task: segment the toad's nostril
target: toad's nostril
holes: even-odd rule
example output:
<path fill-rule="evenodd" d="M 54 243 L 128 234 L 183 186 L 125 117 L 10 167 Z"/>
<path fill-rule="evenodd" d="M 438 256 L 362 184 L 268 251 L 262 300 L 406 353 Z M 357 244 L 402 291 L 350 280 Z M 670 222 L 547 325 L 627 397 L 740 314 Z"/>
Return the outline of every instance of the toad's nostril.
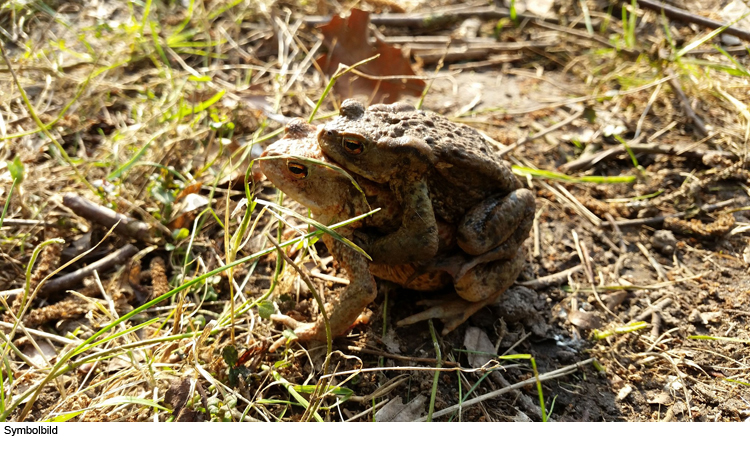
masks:
<path fill-rule="evenodd" d="M 326 133 L 327 136 L 333 136 L 333 131 L 329 130 L 327 130 Z"/>

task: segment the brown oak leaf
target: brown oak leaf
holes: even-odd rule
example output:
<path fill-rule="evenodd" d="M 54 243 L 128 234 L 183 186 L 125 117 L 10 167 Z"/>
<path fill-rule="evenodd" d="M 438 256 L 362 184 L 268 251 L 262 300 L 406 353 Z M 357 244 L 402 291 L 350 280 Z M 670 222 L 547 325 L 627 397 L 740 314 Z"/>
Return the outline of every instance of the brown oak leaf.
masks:
<path fill-rule="evenodd" d="M 410 63 L 401 50 L 376 38 L 372 44 L 368 38 L 369 30 L 369 13 L 358 9 L 352 9 L 348 18 L 344 19 L 339 16 L 334 16 L 329 23 L 320 27 L 329 53 L 320 57 L 317 61 L 327 75 L 332 76 L 341 64 L 349 66 L 378 54 L 380 57 L 356 68 L 357 71 L 373 76 L 415 76 Z M 336 93 L 343 97 L 351 97 L 358 94 L 363 94 L 371 97 L 375 103 L 395 103 L 401 95 L 420 96 L 425 87 L 424 81 L 416 79 L 394 79 L 380 80 L 366 78 L 349 73 L 337 80 L 334 88 Z"/>

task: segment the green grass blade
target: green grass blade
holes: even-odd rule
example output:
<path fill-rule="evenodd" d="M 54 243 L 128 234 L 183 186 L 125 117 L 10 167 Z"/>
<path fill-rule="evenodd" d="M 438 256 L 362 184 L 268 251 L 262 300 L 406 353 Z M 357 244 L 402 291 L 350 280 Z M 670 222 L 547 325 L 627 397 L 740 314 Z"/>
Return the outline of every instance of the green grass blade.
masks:
<path fill-rule="evenodd" d="M 745 340 L 736 338 L 726 337 L 720 337 L 704 335 L 691 335 L 688 339 L 699 340 L 708 340 L 717 341 L 732 342 L 737 343 L 750 344 L 750 340 Z"/>
<path fill-rule="evenodd" d="M 121 175 L 127 171 L 143 157 L 145 153 L 150 146 L 152 142 L 164 132 L 160 132 L 153 136 L 124 164 L 108 175 L 107 179 L 110 181 L 120 177 Z"/>
<path fill-rule="evenodd" d="M 52 418 L 42 421 L 47 422 L 57 423 L 66 422 L 75 417 L 81 414 L 86 411 L 85 409 L 76 411 L 68 412 L 57 415 Z"/>
<path fill-rule="evenodd" d="M 732 62 L 736 69 L 741 75 L 746 77 L 750 77 L 750 71 L 744 66 L 725 50 L 719 46 L 715 45 L 714 44 L 714 48 L 722 54 L 728 59 Z"/>
<path fill-rule="evenodd" d="M 690 43 L 682 49 L 678 51 L 675 57 L 680 58 L 690 51 L 698 47 L 704 43 L 712 39 L 723 32 L 728 28 L 748 16 L 750 13 L 748 13 L 725 25 L 721 27 L 714 30 L 703 37 L 696 40 Z"/>
<path fill-rule="evenodd" d="M 152 400 L 131 396 L 118 396 L 106 400 L 86 409 L 94 409 L 127 404 L 134 404 L 146 406 L 166 411 L 172 411 Z"/>
<path fill-rule="evenodd" d="M 122 331 L 113 334 L 103 339 L 92 344 L 82 348 L 77 352 L 72 355 L 73 356 L 83 353 L 94 348 L 112 340 L 138 330 L 161 320 L 160 316 L 147 321 L 128 328 Z"/>
<path fill-rule="evenodd" d="M 562 173 L 513 165 L 512 168 L 513 172 L 517 175 L 522 176 L 530 175 L 534 177 L 556 180 L 574 183 L 586 182 L 600 184 L 632 183 L 636 180 L 636 176 L 588 176 L 574 177 Z"/>
<path fill-rule="evenodd" d="M 311 218 L 303 216 L 289 209 L 272 202 L 270 202 L 260 199 L 256 199 L 256 202 L 261 205 L 276 209 L 294 217 L 328 234 L 335 239 L 345 244 L 364 256 L 371 261 L 371 257 L 361 248 L 348 239 L 336 232 L 331 228 L 320 223 Z M 380 211 L 380 208 L 368 212 L 360 217 L 365 217 Z"/>

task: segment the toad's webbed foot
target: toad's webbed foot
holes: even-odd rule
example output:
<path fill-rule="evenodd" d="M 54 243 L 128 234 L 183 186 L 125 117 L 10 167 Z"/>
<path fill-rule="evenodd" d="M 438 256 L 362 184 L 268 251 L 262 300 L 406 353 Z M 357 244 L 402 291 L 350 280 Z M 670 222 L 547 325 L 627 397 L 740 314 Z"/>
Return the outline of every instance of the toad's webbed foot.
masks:
<path fill-rule="evenodd" d="M 291 329 L 296 337 L 294 340 L 307 341 L 326 341 L 326 333 L 325 326 L 322 320 L 311 323 L 301 322 L 286 315 L 280 314 L 273 314 L 270 318 L 274 321 L 282 324 Z M 288 339 L 285 335 L 274 342 L 268 350 L 273 352 L 283 345 Z"/>
<path fill-rule="evenodd" d="M 342 243 L 334 240 L 330 236 L 326 235 L 322 238 L 333 255 L 346 271 L 348 275 L 350 283 L 341 293 L 338 299 L 334 299 L 325 306 L 332 337 L 342 335 L 357 322 L 357 318 L 364 312 L 366 308 L 375 298 L 377 294 L 377 287 L 374 279 L 369 270 L 369 263 L 363 256 Z M 284 315 L 271 315 L 272 320 L 282 323 L 293 330 L 298 340 L 303 341 L 326 341 L 326 328 L 322 315 L 314 323 L 304 323 Z"/>
<path fill-rule="evenodd" d="M 481 302 L 471 302 L 461 299 L 423 300 L 416 304 L 429 307 L 425 311 L 415 314 L 397 322 L 397 326 L 401 326 L 414 324 L 418 322 L 430 319 L 439 319 L 445 324 L 441 335 L 446 335 L 457 328 L 475 313 L 484 307 L 494 302 L 500 296 L 499 295 L 487 299 Z"/>
<path fill-rule="evenodd" d="M 444 335 L 455 329 L 475 313 L 487 305 L 494 303 L 513 283 L 521 271 L 525 261 L 525 255 L 522 249 L 517 249 L 515 255 L 510 259 L 490 262 L 476 266 L 455 282 L 456 292 L 462 299 L 424 300 L 417 304 L 429 306 L 427 310 L 416 314 L 399 321 L 397 325 L 408 325 L 424 320 L 436 318 L 444 322 L 445 326 L 443 330 Z"/>
<path fill-rule="evenodd" d="M 314 341 L 323 342 L 327 341 L 325 324 L 322 318 L 313 323 L 301 322 L 289 316 L 282 314 L 273 314 L 269 317 L 275 322 L 280 323 L 293 331 L 295 337 L 291 340 L 298 340 L 302 342 L 307 342 Z M 331 330 L 332 338 L 345 334 L 349 330 L 360 324 L 368 324 L 373 312 L 365 309 L 357 318 L 354 322 L 345 327 L 331 324 Z M 269 347 L 269 351 L 273 352 L 289 340 L 285 335 L 278 339 Z"/>

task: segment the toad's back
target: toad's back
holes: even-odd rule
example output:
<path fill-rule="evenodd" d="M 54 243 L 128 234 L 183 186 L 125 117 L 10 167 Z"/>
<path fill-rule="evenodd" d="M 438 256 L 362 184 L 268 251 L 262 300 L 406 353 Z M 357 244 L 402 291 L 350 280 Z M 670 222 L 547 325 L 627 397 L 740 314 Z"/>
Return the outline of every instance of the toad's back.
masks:
<path fill-rule="evenodd" d="M 451 222 L 462 216 L 465 211 L 479 201 L 494 193 L 508 193 L 520 187 L 508 164 L 497 156 L 482 135 L 471 127 L 453 122 L 437 114 L 418 110 L 408 104 L 374 105 L 365 110 L 359 102 L 347 101 L 342 107 L 342 115 L 325 125 L 325 129 L 360 136 L 375 146 L 382 156 L 378 161 L 383 161 L 381 171 L 386 171 L 395 164 L 405 164 L 398 154 L 404 151 L 404 137 L 412 138 L 408 142 L 421 142 L 420 158 L 429 161 L 427 171 L 424 175 L 430 188 L 433 205 L 437 214 Z M 368 170 L 378 171 L 379 167 L 368 167 Z"/>

